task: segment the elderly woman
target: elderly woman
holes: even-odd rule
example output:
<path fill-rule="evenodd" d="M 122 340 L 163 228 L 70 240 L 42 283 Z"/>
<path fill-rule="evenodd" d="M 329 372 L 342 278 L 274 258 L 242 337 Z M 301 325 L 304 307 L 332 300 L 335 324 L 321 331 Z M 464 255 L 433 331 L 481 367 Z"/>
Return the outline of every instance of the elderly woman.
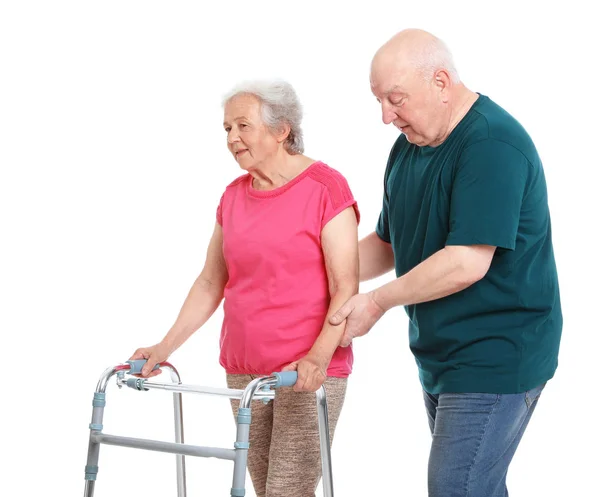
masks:
<path fill-rule="evenodd" d="M 323 163 L 305 156 L 301 127 L 302 110 L 293 88 L 285 82 L 254 82 L 236 88 L 224 100 L 224 127 L 230 152 L 245 173 L 227 186 L 218 206 L 214 231 L 207 252 L 204 268 L 192 287 L 176 321 L 162 341 L 152 347 L 138 349 L 131 358 L 148 360 L 141 375 L 150 376 L 153 365 L 166 359 L 206 322 L 224 298 L 224 315 L 220 343 L 220 362 L 227 374 L 229 388 L 242 389 L 254 378 L 282 370 L 298 370 L 298 380 L 294 389 L 281 389 L 273 403 L 253 405 L 248 468 L 258 497 L 313 497 L 321 475 L 317 418 L 313 392 L 324 384 L 327 389 L 331 438 L 340 413 L 353 360 L 352 349 L 339 347 L 346 323 L 334 326 L 329 323 L 329 316 L 358 290 L 358 209 L 347 182 L 340 173 Z M 231 401 L 235 414 L 238 401 Z"/>

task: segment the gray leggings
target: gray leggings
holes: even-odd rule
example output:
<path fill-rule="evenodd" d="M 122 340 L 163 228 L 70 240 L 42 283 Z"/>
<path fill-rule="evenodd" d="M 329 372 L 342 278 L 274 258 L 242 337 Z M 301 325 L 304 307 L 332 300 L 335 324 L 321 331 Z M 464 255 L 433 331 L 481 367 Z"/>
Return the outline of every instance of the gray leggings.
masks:
<path fill-rule="evenodd" d="M 314 497 L 316 488 L 321 476 L 321 465 L 316 402 L 314 393 L 296 393 L 290 388 L 277 389 L 275 400 L 266 405 L 261 402 L 253 402 L 250 432 L 250 447 L 248 455 L 248 468 L 257 497 Z M 328 377 L 324 385 L 327 396 L 330 436 L 332 440 L 345 397 L 347 378 Z M 227 375 L 228 388 L 244 389 L 250 381 L 257 377 L 252 375 Z M 239 406 L 239 401 L 231 400 L 232 408 L 235 417 Z"/>

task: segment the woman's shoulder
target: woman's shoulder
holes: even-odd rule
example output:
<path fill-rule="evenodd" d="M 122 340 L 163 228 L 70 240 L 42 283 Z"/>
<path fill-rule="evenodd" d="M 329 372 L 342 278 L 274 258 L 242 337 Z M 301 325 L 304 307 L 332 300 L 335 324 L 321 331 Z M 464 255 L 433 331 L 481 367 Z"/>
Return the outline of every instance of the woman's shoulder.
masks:
<path fill-rule="evenodd" d="M 245 173 L 236 178 L 226 186 L 225 191 L 234 189 L 241 186 L 242 185 L 247 181 L 249 176 L 250 176 L 249 173 Z"/>
<path fill-rule="evenodd" d="M 320 184 L 323 189 L 324 195 L 327 200 L 324 203 L 325 213 L 323 219 L 323 226 L 331 219 L 348 207 L 353 206 L 356 214 L 357 221 L 360 221 L 360 214 L 358 210 L 357 203 L 353 195 L 345 176 L 336 169 L 320 161 L 312 167 L 309 174 L 314 181 Z"/>
<path fill-rule="evenodd" d="M 316 161 L 308 171 L 308 175 L 310 178 L 324 186 L 328 191 L 335 191 L 349 188 L 348 183 L 344 175 L 336 169 L 321 161 Z"/>

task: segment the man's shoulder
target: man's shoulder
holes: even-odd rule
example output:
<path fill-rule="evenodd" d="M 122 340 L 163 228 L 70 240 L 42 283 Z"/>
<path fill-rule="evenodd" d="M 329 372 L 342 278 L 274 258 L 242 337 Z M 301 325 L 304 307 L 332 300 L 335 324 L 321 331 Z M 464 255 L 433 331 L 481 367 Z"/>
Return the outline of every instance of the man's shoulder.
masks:
<path fill-rule="evenodd" d="M 486 96 L 481 95 L 473 107 L 473 116 L 466 130 L 463 143 L 463 150 L 477 144 L 477 150 L 484 152 L 488 143 L 490 151 L 496 150 L 495 144 L 499 142 L 513 148 L 522 154 L 531 162 L 536 162 L 538 158 L 535 146 L 529 134 L 518 120 L 502 107 Z"/>

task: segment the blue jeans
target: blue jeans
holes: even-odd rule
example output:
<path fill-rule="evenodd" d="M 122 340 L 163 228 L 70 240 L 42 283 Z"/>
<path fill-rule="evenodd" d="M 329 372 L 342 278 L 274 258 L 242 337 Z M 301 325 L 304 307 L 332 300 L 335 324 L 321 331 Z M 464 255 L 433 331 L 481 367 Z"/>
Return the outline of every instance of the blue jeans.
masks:
<path fill-rule="evenodd" d="M 423 392 L 433 439 L 429 460 L 428 475 L 429 497 L 508 497 L 508 491 L 506 487 L 506 477 L 509 465 L 535 408 L 545 384 L 524 393 L 514 394 L 450 393 L 435 395 Z"/>

